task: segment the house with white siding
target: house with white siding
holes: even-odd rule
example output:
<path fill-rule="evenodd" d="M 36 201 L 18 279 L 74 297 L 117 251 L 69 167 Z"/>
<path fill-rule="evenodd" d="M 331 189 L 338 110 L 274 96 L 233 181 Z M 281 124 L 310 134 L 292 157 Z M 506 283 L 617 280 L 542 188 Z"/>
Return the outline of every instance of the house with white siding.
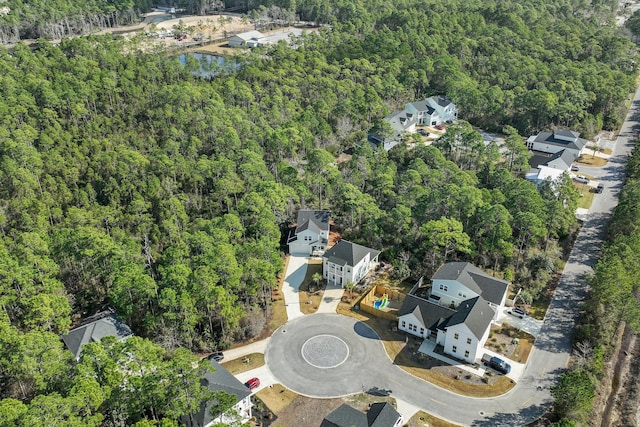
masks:
<path fill-rule="evenodd" d="M 326 249 L 328 243 L 330 228 L 330 211 L 324 210 L 317 210 L 301 209 L 298 213 L 296 226 L 291 231 L 287 243 L 289 247 L 289 252 L 293 255 L 299 255 L 306 256 L 323 254 Z"/>
<path fill-rule="evenodd" d="M 205 374 L 201 382 L 204 385 L 214 392 L 225 392 L 233 396 L 236 402 L 230 410 L 224 413 L 212 413 L 211 409 L 217 402 L 214 400 L 202 404 L 198 412 L 194 414 L 182 416 L 180 420 L 182 424 L 188 427 L 207 427 L 215 425 L 235 425 L 248 422 L 252 416 L 252 410 L 251 391 L 233 375 L 226 369 L 216 361 L 211 360 L 212 369 Z"/>
<path fill-rule="evenodd" d="M 387 136 L 381 136 L 374 133 L 369 135 L 369 141 L 377 145 L 381 145 L 387 151 L 388 151 L 403 140 L 407 136 L 416 132 L 416 126 L 435 126 L 447 122 L 452 122 L 457 120 L 458 110 L 455 104 L 447 96 L 439 95 L 406 104 L 403 110 L 395 111 L 383 119 L 391 126 L 392 134 Z"/>
<path fill-rule="evenodd" d="M 554 154 L 565 149 L 574 159 L 581 155 L 586 148 L 587 140 L 580 138 L 580 133 L 569 130 L 555 130 L 551 132 L 541 132 L 537 135 L 530 136 L 527 141 L 527 148 L 533 151 L 541 152 L 550 154 Z"/>
<path fill-rule="evenodd" d="M 323 256 L 323 276 L 329 283 L 343 287 L 350 282 L 357 283 L 377 264 L 380 251 L 344 240 L 340 240 L 331 248 L 326 251 Z"/>
<path fill-rule="evenodd" d="M 445 353 L 468 362 L 472 363 L 481 356 L 481 351 L 489 335 L 491 323 L 496 320 L 498 314 L 504 306 L 509 283 L 489 276 L 470 263 L 456 262 L 445 264 L 433 275 L 431 289 L 422 286 L 422 279 L 418 282 L 406 297 L 398 313 L 398 326 L 400 330 L 425 339 L 430 339 L 442 346 Z"/>

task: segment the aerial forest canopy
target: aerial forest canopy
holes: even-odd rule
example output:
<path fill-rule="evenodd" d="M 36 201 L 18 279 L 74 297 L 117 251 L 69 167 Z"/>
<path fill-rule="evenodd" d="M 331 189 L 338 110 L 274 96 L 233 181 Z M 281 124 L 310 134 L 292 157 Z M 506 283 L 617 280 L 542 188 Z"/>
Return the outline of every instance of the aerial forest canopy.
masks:
<path fill-rule="evenodd" d="M 194 401 L 171 400 L 171 395 L 146 396 L 150 386 L 123 390 L 93 362 L 104 352 L 115 365 L 130 363 L 117 358 L 123 350 L 155 366 L 162 382 L 191 363 L 181 348 L 197 351 L 218 348 L 260 334 L 268 319 L 271 292 L 282 269 L 283 235 L 300 207 L 327 208 L 347 238 L 381 250 L 399 278 L 429 274 L 445 260 L 466 259 L 516 281 L 526 299 L 538 298 L 553 271 L 561 242 L 575 226 L 574 214 L 578 196 L 569 179 L 537 187 L 521 178 L 529 158 L 521 136 L 556 126 L 566 126 L 587 135 L 619 125 L 628 93 L 633 90 L 637 59 L 633 45 L 616 31 L 608 5 L 566 1 L 313 1 L 263 2 L 297 11 L 302 19 L 332 24 L 304 37 L 296 50 L 282 43 L 243 55 L 239 71 L 206 81 L 191 72 L 200 66 L 191 60 L 183 67 L 173 53 L 148 48 L 143 35 L 127 40 L 105 36 L 65 38 L 57 45 L 44 40 L 0 50 L 0 365 L 0 425 L 31 425 L 36 418 L 60 416 L 58 407 L 96 425 L 132 424 L 143 419 L 176 419 L 180 412 L 191 411 L 200 395 L 183 384 L 171 384 Z M 451 126 L 436 146 L 400 146 L 386 153 L 366 144 L 366 133 L 386 115 L 410 101 L 445 93 L 459 106 L 461 122 Z M 124 14 L 144 6 L 131 2 L 65 2 L 23 2 L 7 0 L 0 4 L 13 9 L 0 18 L 1 30 L 77 22 L 110 13 L 107 5 Z M 91 348 L 76 366 L 58 338 L 76 319 L 112 306 L 140 338 L 124 350 L 113 342 Z M 505 146 L 486 145 L 470 124 L 507 133 Z M 336 155 L 348 149 L 353 156 L 336 163 Z"/>

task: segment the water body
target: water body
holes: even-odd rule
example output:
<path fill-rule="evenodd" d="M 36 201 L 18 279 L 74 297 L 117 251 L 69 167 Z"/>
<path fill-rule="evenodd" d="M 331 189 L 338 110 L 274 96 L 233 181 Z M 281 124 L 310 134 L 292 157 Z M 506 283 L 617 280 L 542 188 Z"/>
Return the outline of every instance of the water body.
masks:
<path fill-rule="evenodd" d="M 158 23 L 176 18 L 175 15 L 162 15 L 160 16 L 155 17 L 149 22 L 152 23 Z"/>
<path fill-rule="evenodd" d="M 207 78 L 211 78 L 221 74 L 224 74 L 237 71 L 242 66 L 235 59 L 216 55 L 201 53 L 187 53 L 179 56 L 178 58 L 181 64 L 193 68 L 193 73 L 201 77 Z"/>

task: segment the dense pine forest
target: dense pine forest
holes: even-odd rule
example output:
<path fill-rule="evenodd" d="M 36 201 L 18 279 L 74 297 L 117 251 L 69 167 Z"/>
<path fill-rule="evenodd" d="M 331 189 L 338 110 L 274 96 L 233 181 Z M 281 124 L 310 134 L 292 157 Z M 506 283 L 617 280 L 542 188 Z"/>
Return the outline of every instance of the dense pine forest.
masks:
<path fill-rule="evenodd" d="M 191 73 L 199 64 L 181 65 L 174 53 L 147 49 L 143 35 L 128 41 L 110 36 L 65 38 L 57 45 L 44 40 L 0 49 L 0 396 L 0 426 L 75 425 L 175 425 L 179 415 L 193 411 L 207 395 L 197 382 L 203 367 L 193 368 L 191 351 L 213 350 L 260 334 L 268 320 L 271 292 L 282 269 L 283 237 L 300 207 L 329 209 L 346 238 L 383 250 L 398 279 L 432 273 L 444 260 L 469 260 L 517 283 L 528 301 L 539 298 L 556 267 L 563 242 L 577 226 L 574 214 L 578 197 L 570 179 L 537 187 L 521 178 L 528 158 L 522 137 L 555 126 L 570 127 L 588 137 L 603 129 L 614 129 L 621 121 L 637 70 L 635 47 L 613 26 L 611 2 L 547 1 L 372 1 L 294 0 L 261 4 L 295 10 L 304 19 L 330 25 L 304 37 L 297 49 L 281 44 L 242 55 L 240 71 L 208 80 Z M 67 36 L 98 20 L 98 27 L 127 23 L 150 5 L 136 2 L 34 2 L 7 0 L 11 12 L 0 17 L 0 30 L 10 38 Z M 366 144 L 366 133 L 390 112 L 410 101 L 445 93 L 459 106 L 461 120 L 434 146 L 400 146 L 387 153 Z M 133 340 L 90 344 L 77 365 L 58 337 L 79 320 L 105 307 L 113 307 L 138 336 Z M 505 148 L 485 144 L 472 125 L 507 133 Z M 347 150 L 352 156 L 339 163 L 335 157 Z"/>

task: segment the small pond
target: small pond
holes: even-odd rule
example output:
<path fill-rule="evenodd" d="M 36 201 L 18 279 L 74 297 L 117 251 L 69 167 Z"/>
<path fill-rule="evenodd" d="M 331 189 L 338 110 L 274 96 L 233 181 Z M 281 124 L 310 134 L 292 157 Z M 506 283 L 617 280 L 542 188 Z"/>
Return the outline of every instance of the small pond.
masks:
<path fill-rule="evenodd" d="M 242 66 L 236 60 L 235 58 L 231 58 L 215 55 L 203 53 L 187 53 L 179 56 L 178 58 L 181 64 L 193 67 L 193 73 L 205 78 L 210 78 L 225 72 L 233 72 L 238 70 Z"/>
<path fill-rule="evenodd" d="M 158 23 L 176 18 L 175 15 L 161 15 L 156 17 L 155 17 L 149 22 L 152 23 Z"/>

